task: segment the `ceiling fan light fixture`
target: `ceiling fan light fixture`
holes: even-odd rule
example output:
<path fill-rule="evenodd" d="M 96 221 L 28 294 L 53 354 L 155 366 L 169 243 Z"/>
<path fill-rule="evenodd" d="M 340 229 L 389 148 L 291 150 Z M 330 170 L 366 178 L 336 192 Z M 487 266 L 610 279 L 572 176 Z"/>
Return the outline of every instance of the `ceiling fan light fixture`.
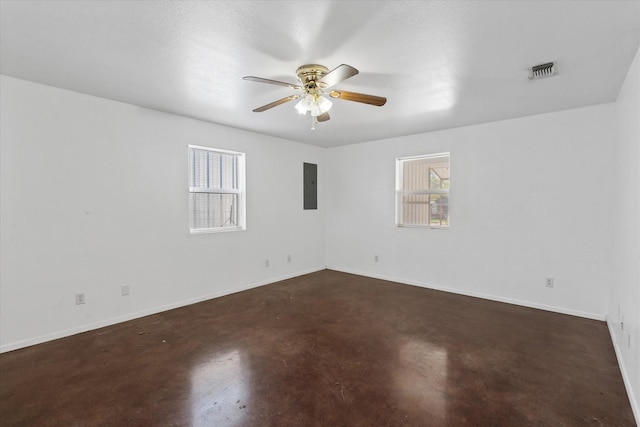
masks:
<path fill-rule="evenodd" d="M 304 98 L 298 102 L 295 106 L 295 108 L 298 112 L 299 114 L 304 115 L 308 110 L 308 103 L 306 99 L 307 98 Z"/>
<path fill-rule="evenodd" d="M 305 114 L 310 111 L 311 116 L 316 117 L 329 111 L 332 105 L 331 101 L 322 96 L 318 96 L 313 94 L 308 94 L 300 101 L 295 105 L 296 110 L 301 114 Z"/>
<path fill-rule="evenodd" d="M 308 94 L 302 98 L 301 101 L 298 102 L 295 107 L 297 111 L 301 114 L 305 114 L 309 111 L 312 111 L 316 103 L 316 100 L 314 95 L 312 94 Z"/>
<path fill-rule="evenodd" d="M 314 116 L 318 116 L 327 112 L 331 109 L 332 105 L 332 102 L 326 98 L 322 96 L 318 96 L 320 97 L 317 97 L 316 102 L 313 109 L 312 110 L 311 114 Z"/>

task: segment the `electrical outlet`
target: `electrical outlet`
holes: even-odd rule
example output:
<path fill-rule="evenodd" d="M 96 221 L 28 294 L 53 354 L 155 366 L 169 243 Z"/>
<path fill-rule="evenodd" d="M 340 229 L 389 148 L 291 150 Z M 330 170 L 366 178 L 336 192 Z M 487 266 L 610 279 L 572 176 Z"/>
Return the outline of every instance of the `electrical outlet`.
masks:
<path fill-rule="evenodd" d="M 291 255 L 288 255 L 287 258 L 287 262 L 291 262 L 292 258 Z"/>
<path fill-rule="evenodd" d="M 86 304 L 85 303 L 85 294 L 83 293 L 76 293 L 75 296 L 76 305 Z"/>
<path fill-rule="evenodd" d="M 269 267 L 270 263 L 268 259 L 266 260 L 265 261 L 265 267 Z"/>
<path fill-rule="evenodd" d="M 552 278 L 546 278 L 545 282 L 545 286 L 549 288 L 553 288 L 554 286 L 554 279 Z"/>
<path fill-rule="evenodd" d="M 377 263 L 379 262 L 379 257 L 378 255 L 374 255 L 374 262 Z"/>
<path fill-rule="evenodd" d="M 129 285 L 125 284 L 121 286 L 121 292 L 122 296 L 126 296 L 130 294 L 130 289 Z"/>

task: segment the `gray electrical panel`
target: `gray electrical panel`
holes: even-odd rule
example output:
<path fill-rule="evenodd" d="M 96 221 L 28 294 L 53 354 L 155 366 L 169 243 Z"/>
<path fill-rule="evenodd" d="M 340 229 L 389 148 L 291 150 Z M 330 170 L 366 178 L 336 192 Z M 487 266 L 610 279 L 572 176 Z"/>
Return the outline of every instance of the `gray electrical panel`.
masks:
<path fill-rule="evenodd" d="M 303 202 L 304 210 L 317 210 L 317 164 L 303 163 L 303 185 L 304 189 L 303 198 Z"/>

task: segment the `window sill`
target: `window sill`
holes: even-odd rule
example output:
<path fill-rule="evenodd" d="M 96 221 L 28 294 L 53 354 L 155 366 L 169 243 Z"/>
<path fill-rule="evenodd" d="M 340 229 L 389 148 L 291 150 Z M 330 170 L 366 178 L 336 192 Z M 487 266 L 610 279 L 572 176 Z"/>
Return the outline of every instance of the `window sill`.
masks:
<path fill-rule="evenodd" d="M 221 228 L 199 229 L 190 229 L 190 234 L 210 234 L 230 232 L 238 231 L 242 231 L 246 230 L 246 227 L 219 227 Z"/>
<path fill-rule="evenodd" d="M 395 225 L 399 228 L 405 228 L 426 229 L 445 230 L 449 230 L 449 226 L 445 226 L 425 225 L 413 225 L 397 224 Z"/>

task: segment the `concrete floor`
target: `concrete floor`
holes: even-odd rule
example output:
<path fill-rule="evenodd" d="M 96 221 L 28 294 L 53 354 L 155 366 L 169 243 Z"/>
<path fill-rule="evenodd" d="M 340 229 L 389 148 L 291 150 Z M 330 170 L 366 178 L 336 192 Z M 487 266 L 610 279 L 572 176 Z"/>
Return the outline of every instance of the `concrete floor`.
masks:
<path fill-rule="evenodd" d="M 297 426 L 576 426 L 585 425 L 636 426 L 605 323 L 326 270 L 274 284 L 0 355 L 0 425 L 13 425 L 92 425 Z"/>

